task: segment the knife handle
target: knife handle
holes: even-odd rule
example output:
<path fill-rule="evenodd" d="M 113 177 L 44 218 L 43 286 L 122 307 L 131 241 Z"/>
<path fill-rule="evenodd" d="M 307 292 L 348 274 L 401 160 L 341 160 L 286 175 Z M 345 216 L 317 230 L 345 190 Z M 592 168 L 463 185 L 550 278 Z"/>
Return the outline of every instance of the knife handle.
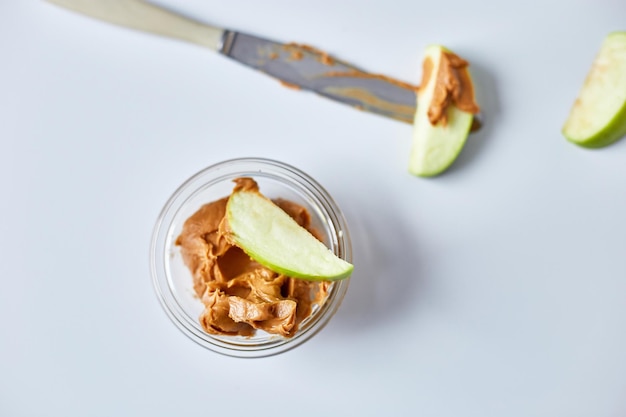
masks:
<path fill-rule="evenodd" d="M 195 21 L 173 12 L 141 0 L 47 0 L 50 2 L 112 23 L 131 28 L 193 43 L 210 48 L 215 51 L 219 51 L 222 45 L 223 29 Z"/>

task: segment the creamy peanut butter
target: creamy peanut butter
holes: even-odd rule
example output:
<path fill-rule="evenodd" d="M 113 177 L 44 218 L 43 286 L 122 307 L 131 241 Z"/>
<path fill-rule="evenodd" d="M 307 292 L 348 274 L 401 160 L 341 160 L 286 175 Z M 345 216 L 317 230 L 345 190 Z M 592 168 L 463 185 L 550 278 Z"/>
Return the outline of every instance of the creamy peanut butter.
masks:
<path fill-rule="evenodd" d="M 227 239 L 225 215 L 228 196 L 204 205 L 185 221 L 181 234 L 176 239 L 176 245 L 180 246 L 184 262 L 192 273 L 194 291 L 205 307 L 199 318 L 202 327 L 210 334 L 251 336 L 258 329 L 288 337 L 293 336 L 301 322 L 311 314 L 314 305 L 321 305 L 328 295 L 329 282 L 314 282 L 297 279 L 273 272 L 253 260 L 238 247 L 231 244 Z M 310 215 L 304 207 L 289 201 L 280 199 L 273 201 L 300 224 L 316 235 L 312 228 Z M 237 178 L 235 189 L 259 190 L 257 183 L 251 178 Z"/>
<path fill-rule="evenodd" d="M 292 42 L 283 46 L 283 48 L 291 53 L 291 58 L 294 60 L 298 60 L 303 58 L 302 51 L 306 51 L 313 54 L 317 56 L 317 60 L 321 63 L 328 66 L 332 66 L 335 64 L 335 60 L 326 52 L 316 48 L 309 45 Z"/>
<path fill-rule="evenodd" d="M 431 58 L 427 57 L 423 63 L 423 73 L 420 88 L 426 88 L 431 77 L 435 77 L 435 87 L 433 96 L 428 111 L 428 118 L 433 126 L 440 122 L 444 125 L 447 123 L 447 109 L 452 103 L 461 110 L 474 114 L 478 114 L 480 110 L 474 99 L 473 85 L 467 70 L 469 63 L 452 52 L 444 52 L 441 57 L 441 61 L 436 74 L 433 74 L 433 63 Z"/>
<path fill-rule="evenodd" d="M 364 78 L 377 79 L 388 82 L 397 86 L 408 90 L 417 91 L 419 90 L 419 86 L 414 85 L 382 74 L 368 73 L 362 71 L 356 70 L 352 70 L 350 71 L 330 71 L 323 74 L 323 76 L 328 77 L 341 77 Z"/>

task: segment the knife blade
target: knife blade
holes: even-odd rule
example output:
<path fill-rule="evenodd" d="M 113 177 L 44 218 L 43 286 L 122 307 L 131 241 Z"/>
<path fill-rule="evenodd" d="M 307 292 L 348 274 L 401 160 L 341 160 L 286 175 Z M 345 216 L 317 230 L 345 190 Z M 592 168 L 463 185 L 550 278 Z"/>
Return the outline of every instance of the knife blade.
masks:
<path fill-rule="evenodd" d="M 280 43 L 249 34 L 205 24 L 142 0 L 46 0 L 49 2 L 97 19 L 129 28 L 152 33 L 201 45 L 277 79 L 284 85 L 296 89 L 310 91 L 358 109 L 412 124 L 417 103 L 416 86 L 383 75 L 370 73 L 333 57 L 322 51 L 307 45 L 292 43 Z"/>

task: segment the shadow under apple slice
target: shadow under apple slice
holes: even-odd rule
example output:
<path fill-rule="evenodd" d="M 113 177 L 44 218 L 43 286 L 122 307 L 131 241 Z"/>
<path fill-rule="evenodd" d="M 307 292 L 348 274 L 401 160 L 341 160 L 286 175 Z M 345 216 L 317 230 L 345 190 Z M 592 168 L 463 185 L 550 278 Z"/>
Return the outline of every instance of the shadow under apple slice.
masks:
<path fill-rule="evenodd" d="M 474 85 L 476 100 L 481 109 L 478 118 L 481 124 L 481 128 L 470 134 L 462 150 L 457 158 L 449 168 L 439 176 L 444 176 L 457 171 L 465 169 L 467 165 L 475 163 L 482 149 L 486 146 L 489 141 L 493 140 L 493 131 L 496 121 L 500 115 L 501 109 L 498 91 L 497 80 L 491 72 L 479 62 L 472 61 L 470 69 Z"/>
<path fill-rule="evenodd" d="M 341 331 L 342 335 L 354 332 L 370 332 L 406 314 L 406 310 L 415 306 L 424 292 L 424 277 L 422 273 L 423 260 L 419 256 L 419 247 L 407 226 L 394 210 L 387 200 L 378 195 L 362 205 L 353 204 L 344 211 L 349 224 L 354 257 L 355 270 L 347 293 L 341 307 L 332 321 L 335 331 Z M 368 209 L 355 211 L 360 206 Z"/>

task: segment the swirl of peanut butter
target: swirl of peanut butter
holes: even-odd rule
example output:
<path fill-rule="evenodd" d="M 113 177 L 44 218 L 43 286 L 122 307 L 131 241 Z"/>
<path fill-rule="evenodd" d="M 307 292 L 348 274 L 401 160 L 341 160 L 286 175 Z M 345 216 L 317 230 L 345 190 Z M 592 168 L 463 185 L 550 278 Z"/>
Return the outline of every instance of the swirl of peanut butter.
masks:
<path fill-rule="evenodd" d="M 327 298 L 329 283 L 305 281 L 271 271 L 250 258 L 242 249 L 228 242 L 225 215 L 228 196 L 204 205 L 185 221 L 182 231 L 175 242 L 180 247 L 184 262 L 192 274 L 194 291 L 204 305 L 204 310 L 198 319 L 205 331 L 212 334 L 250 336 L 258 329 L 288 337 L 293 336 L 301 322 L 311 314 L 314 305 L 321 305 Z M 299 223 L 312 232 L 310 215 L 305 208 L 287 200 L 278 200 L 274 202 Z M 235 189 L 243 188 L 258 191 L 258 186 L 252 178 L 237 178 Z"/>
<path fill-rule="evenodd" d="M 431 58 L 427 57 L 423 63 L 423 68 L 422 79 L 420 87 L 425 89 L 431 77 L 436 77 L 433 97 L 428 109 L 428 117 L 431 124 L 436 125 L 440 122 L 445 126 L 447 122 L 447 110 L 450 105 L 454 105 L 460 110 L 474 114 L 480 113 L 480 107 L 475 103 L 474 95 L 473 84 L 467 69 L 470 63 L 451 52 L 444 52 L 441 57 L 441 61 L 436 74 L 433 74 L 434 66 Z"/>

